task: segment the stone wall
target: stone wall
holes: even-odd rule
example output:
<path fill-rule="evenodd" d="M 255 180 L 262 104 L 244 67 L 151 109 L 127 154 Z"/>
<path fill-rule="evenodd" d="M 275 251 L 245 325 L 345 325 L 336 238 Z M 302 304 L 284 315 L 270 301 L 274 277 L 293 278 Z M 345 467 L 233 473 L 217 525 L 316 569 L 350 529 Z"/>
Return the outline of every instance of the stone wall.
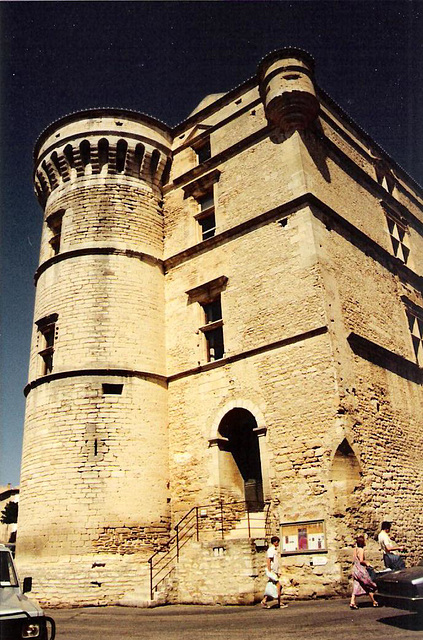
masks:
<path fill-rule="evenodd" d="M 282 523 L 324 520 L 328 548 L 321 554 L 305 553 L 283 557 L 285 593 L 290 597 L 319 597 L 347 591 L 352 547 L 356 534 L 368 533 L 370 557 L 381 561 L 374 540 L 382 518 L 396 521 L 395 536 L 410 549 L 410 559 L 416 559 L 421 543 L 419 512 L 423 481 L 419 453 L 422 447 L 421 367 L 417 365 L 403 300 L 422 308 L 423 197 L 417 187 L 377 146 L 313 85 L 312 60 L 299 51 L 300 72 L 286 76 L 281 60 L 293 65 L 293 51 L 272 54 L 261 64 L 257 82 L 251 79 L 231 93 L 208 100 L 172 131 L 146 116 L 121 112 L 73 115 L 48 129 L 37 146 L 36 189 L 45 210 L 32 343 L 22 474 L 22 490 L 18 562 L 34 574 L 36 593 L 52 603 L 113 603 L 141 586 L 148 590 L 147 557 L 165 543 L 171 529 L 193 506 L 245 499 L 244 479 L 235 465 L 234 444 L 219 431 L 229 413 L 248 415 L 260 458 L 260 476 L 274 534 Z M 168 596 L 176 602 L 254 602 L 262 593 L 263 555 L 246 539 L 239 541 L 202 541 L 186 545 Z M 221 298 L 224 356 L 214 361 L 206 347 L 204 307 L 218 293 Z M 203 241 L 198 220 L 201 196 L 213 189 L 216 234 Z M 42 318 L 55 322 L 53 371 L 42 372 Z M 411 247 L 407 265 L 396 255 L 386 216 L 394 216 Z M 61 211 L 60 249 L 55 253 L 52 218 Z M 199 164 L 196 149 L 210 137 L 211 157 Z M 161 182 L 171 147 L 170 177 Z M 109 153 L 106 164 L 101 158 L 107 135 Z"/>

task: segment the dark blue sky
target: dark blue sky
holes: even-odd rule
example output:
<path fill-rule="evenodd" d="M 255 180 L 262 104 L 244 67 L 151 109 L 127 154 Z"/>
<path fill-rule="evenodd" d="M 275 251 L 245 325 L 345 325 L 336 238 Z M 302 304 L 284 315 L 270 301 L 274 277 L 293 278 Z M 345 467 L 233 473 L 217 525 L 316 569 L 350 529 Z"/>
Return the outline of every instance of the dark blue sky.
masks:
<path fill-rule="evenodd" d="M 39 133 L 53 121 L 70 112 L 93 107 L 121 107 L 147 113 L 172 125 L 184 119 L 206 94 L 229 90 L 255 74 L 259 60 L 271 50 L 287 46 L 303 47 L 315 57 L 317 83 L 417 181 L 423 184 L 423 3 L 419 1 L 342 1 L 222 1 L 125 2 L 0 2 L 0 27 L 2 63 L 0 175 L 1 185 L 1 421 L 2 429 L 0 483 L 18 483 L 24 408 L 22 389 L 26 385 L 34 293 L 32 277 L 37 265 L 42 216 L 32 191 L 32 150 Z"/>

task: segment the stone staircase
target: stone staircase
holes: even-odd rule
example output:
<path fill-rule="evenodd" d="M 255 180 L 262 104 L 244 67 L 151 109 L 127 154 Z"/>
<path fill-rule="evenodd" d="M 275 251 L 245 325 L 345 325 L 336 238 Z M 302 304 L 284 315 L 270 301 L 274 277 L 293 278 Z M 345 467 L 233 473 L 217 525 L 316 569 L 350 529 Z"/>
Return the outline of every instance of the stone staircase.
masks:
<path fill-rule="evenodd" d="M 266 514 L 262 511 L 251 511 L 242 516 L 240 520 L 235 525 L 226 535 L 227 539 L 260 538 L 266 538 Z"/>
<path fill-rule="evenodd" d="M 239 514 L 238 503 L 230 503 L 224 506 L 227 510 L 227 516 L 224 520 L 223 506 L 219 503 L 204 508 L 193 507 L 175 527 L 176 534 L 169 540 L 167 552 L 157 552 L 150 558 L 149 563 L 155 558 L 153 565 L 153 599 L 150 590 L 150 579 L 147 575 L 140 580 L 139 586 L 125 594 L 118 602 L 119 606 L 144 607 L 153 607 L 179 601 L 182 596 L 184 602 L 190 602 L 189 576 L 184 575 L 187 571 L 193 580 L 199 567 L 203 566 L 207 558 L 214 558 L 209 567 L 210 576 L 219 567 L 215 577 L 216 585 L 223 580 L 222 584 L 226 583 L 231 576 L 237 574 L 236 563 L 242 561 L 245 565 L 244 578 L 240 574 L 241 583 L 234 590 L 239 594 L 233 604 L 246 598 L 249 603 L 252 597 L 252 583 L 256 577 L 256 569 L 252 569 L 250 556 L 254 547 L 253 540 L 266 539 L 266 522 L 269 508 L 261 510 L 251 508 Z M 229 573 L 225 575 L 232 563 L 232 559 L 238 558 Z M 200 570 L 197 582 L 200 584 L 204 578 Z M 225 590 L 222 585 L 222 594 L 215 594 L 218 602 Z M 197 593 L 197 598 L 205 598 Z"/>

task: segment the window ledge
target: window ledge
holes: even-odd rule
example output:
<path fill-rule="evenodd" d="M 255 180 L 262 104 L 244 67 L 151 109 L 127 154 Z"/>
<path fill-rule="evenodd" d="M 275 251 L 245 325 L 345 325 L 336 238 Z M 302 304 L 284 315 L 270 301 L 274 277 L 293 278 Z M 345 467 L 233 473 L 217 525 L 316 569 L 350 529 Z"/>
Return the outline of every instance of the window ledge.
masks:
<path fill-rule="evenodd" d="M 219 319 L 219 320 L 214 321 L 200 327 L 201 328 L 198 329 L 204 333 L 210 331 L 211 331 L 220 327 L 223 326 L 223 319 Z"/>

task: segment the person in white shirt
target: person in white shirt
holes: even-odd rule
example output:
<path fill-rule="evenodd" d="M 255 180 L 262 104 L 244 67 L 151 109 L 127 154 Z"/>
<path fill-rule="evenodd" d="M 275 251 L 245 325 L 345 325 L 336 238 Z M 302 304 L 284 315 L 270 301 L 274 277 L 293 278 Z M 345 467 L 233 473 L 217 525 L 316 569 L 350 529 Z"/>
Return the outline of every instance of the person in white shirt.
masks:
<path fill-rule="evenodd" d="M 286 608 L 288 604 L 281 604 L 281 585 L 279 579 L 280 574 L 279 561 L 279 551 L 278 549 L 280 541 L 279 537 L 273 536 L 271 539 L 271 544 L 268 549 L 266 555 L 266 574 L 268 579 L 263 600 L 261 601 L 261 605 L 265 608 L 270 608 L 268 601 L 272 599 L 277 599 L 277 607 L 282 608 Z"/>
<path fill-rule="evenodd" d="M 403 551 L 403 548 L 395 543 L 390 537 L 389 535 L 391 528 L 391 522 L 387 521 L 383 521 L 381 527 L 381 531 L 378 536 L 379 545 L 383 553 L 383 558 L 385 567 L 395 571 L 400 570 L 405 568 L 405 563 L 403 558 L 399 554 L 394 552 Z"/>

